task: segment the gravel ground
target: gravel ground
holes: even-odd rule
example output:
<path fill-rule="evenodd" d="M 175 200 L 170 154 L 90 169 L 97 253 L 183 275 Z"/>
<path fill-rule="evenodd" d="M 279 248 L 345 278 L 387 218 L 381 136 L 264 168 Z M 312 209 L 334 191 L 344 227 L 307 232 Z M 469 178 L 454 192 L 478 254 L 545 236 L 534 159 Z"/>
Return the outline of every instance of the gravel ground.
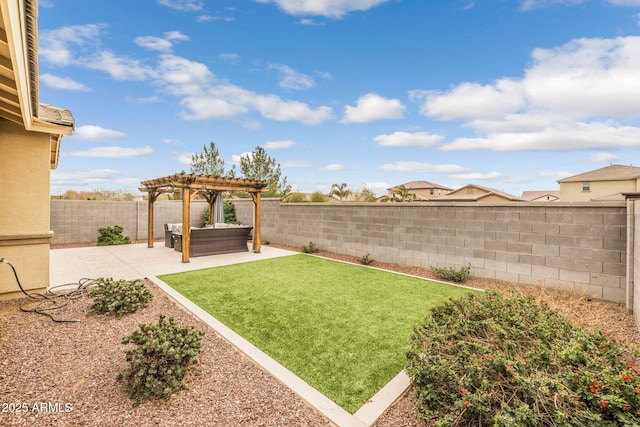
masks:
<path fill-rule="evenodd" d="M 55 323 L 45 316 L 20 311 L 17 301 L 0 302 L 0 425 L 19 426 L 204 426 L 331 426 L 330 422 L 200 321 L 179 307 L 152 283 L 146 284 L 155 295 L 150 306 L 140 312 L 120 318 L 85 315 L 93 301 L 88 295 L 76 300 L 54 314 L 58 319 L 80 319 L 80 323 Z M 116 375 L 127 366 L 123 350 L 128 347 L 120 343 L 123 337 L 138 329 L 137 323 L 157 322 L 160 314 L 175 318 L 185 325 L 192 325 L 205 332 L 199 366 L 203 370 L 186 378 L 188 390 L 180 391 L 167 400 L 151 401 L 134 408 Z"/>
<path fill-rule="evenodd" d="M 88 297 L 79 298 L 55 313 L 59 319 L 81 319 L 79 323 L 54 323 L 48 317 L 19 311 L 19 301 L 0 302 L 0 426 L 147 426 L 204 425 L 227 426 L 330 426 L 330 422 L 200 321 L 172 301 L 150 281 L 146 283 L 155 295 L 151 305 L 142 311 L 119 319 L 85 315 L 93 301 Z M 180 391 L 167 400 L 153 401 L 134 407 L 115 376 L 127 366 L 121 342 L 122 337 L 136 330 L 138 322 L 156 322 L 161 313 L 177 319 L 183 324 L 192 325 L 205 332 L 199 366 L 203 370 L 188 377 L 187 382 L 188 390 Z M 542 287 L 520 287 L 484 279 L 470 278 L 464 285 L 485 289 L 511 290 L 546 301 L 577 324 L 587 328 L 599 328 L 615 339 L 634 345 L 640 345 L 640 333 L 633 319 L 621 305 L 592 300 L 578 293 L 559 293 Z M 376 423 L 375 427 L 403 427 L 424 426 L 417 416 L 413 391 L 409 389 Z M 429 278 L 434 278 L 429 270 L 388 264 L 374 263 L 376 267 Z M 323 256 L 356 263 L 356 258 L 321 252 Z"/>

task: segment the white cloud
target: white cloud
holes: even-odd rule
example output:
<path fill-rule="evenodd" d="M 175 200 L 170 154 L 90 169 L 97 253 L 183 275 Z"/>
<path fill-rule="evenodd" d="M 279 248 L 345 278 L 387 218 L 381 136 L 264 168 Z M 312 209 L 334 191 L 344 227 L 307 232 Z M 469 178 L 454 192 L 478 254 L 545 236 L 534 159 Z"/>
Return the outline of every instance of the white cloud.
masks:
<path fill-rule="evenodd" d="M 604 152 L 597 152 L 599 153 L 594 153 L 590 155 L 590 160 L 595 163 L 605 163 L 612 162 L 618 159 L 618 156 L 615 155 L 610 153 Z"/>
<path fill-rule="evenodd" d="M 448 175 L 448 178 L 473 181 L 474 180 L 484 180 L 500 178 L 502 175 L 501 173 L 495 171 L 491 172 L 485 173 L 476 172 L 453 174 Z"/>
<path fill-rule="evenodd" d="M 543 8 L 555 5 L 566 5 L 570 6 L 582 3 L 587 0 L 523 0 L 521 3 L 520 10 L 527 11 L 535 9 Z"/>
<path fill-rule="evenodd" d="M 297 101 L 284 100 L 276 95 L 262 95 L 223 81 L 218 81 L 205 65 L 200 63 L 172 55 L 167 54 L 161 56 L 161 61 L 159 69 L 160 81 L 166 85 L 171 94 L 182 97 L 180 104 L 184 109 L 181 113 L 182 118 L 189 120 L 224 119 L 233 119 L 248 115 L 251 111 L 255 111 L 268 119 L 276 121 L 297 121 L 309 125 L 319 124 L 334 117 L 331 108 L 324 106 L 314 109 L 308 105 Z"/>
<path fill-rule="evenodd" d="M 264 149 L 282 149 L 289 148 L 295 145 L 295 142 L 291 140 L 280 140 L 278 141 L 270 141 L 262 145 Z"/>
<path fill-rule="evenodd" d="M 155 75 L 154 70 L 140 61 L 135 59 L 120 57 L 109 51 L 101 51 L 91 58 L 84 59 L 84 65 L 88 68 L 105 72 L 116 80 L 131 81 L 138 81 L 145 80 Z"/>
<path fill-rule="evenodd" d="M 332 172 L 339 171 L 346 169 L 346 167 L 344 165 L 340 164 L 329 164 L 325 166 L 319 168 L 320 171 Z"/>
<path fill-rule="evenodd" d="M 306 125 L 315 125 L 334 118 L 333 111 L 329 106 L 314 107 L 298 101 L 287 100 L 273 94 L 258 94 L 222 80 L 218 80 L 205 64 L 190 60 L 168 53 L 160 54 L 156 67 L 152 67 L 137 59 L 119 56 L 109 51 L 100 49 L 98 38 L 103 26 L 85 26 L 83 27 L 64 27 L 57 30 L 50 31 L 45 39 L 44 55 L 52 61 L 57 60 L 56 65 L 76 65 L 105 72 L 115 80 L 148 81 L 160 86 L 169 94 L 179 98 L 178 104 L 183 108 L 178 115 L 187 120 L 200 120 L 215 119 L 243 121 L 247 127 L 255 129 L 259 124 L 251 115 L 257 113 L 266 119 L 283 122 L 296 121 Z M 177 31 L 165 33 L 168 40 L 187 40 L 186 36 Z M 87 49 L 81 50 L 90 43 L 94 44 Z M 78 28 L 78 35 L 74 32 Z M 72 51 L 77 48 L 78 52 Z"/>
<path fill-rule="evenodd" d="M 232 155 L 232 162 L 236 164 L 238 164 L 240 161 L 242 157 L 249 156 L 250 159 L 253 155 L 253 152 L 244 152 L 239 155 Z"/>
<path fill-rule="evenodd" d="M 187 96 L 179 103 L 186 109 L 182 114 L 183 118 L 190 120 L 217 119 L 230 119 L 247 114 L 251 111 L 256 111 L 266 118 L 271 120 L 283 122 L 288 121 L 298 121 L 307 125 L 319 124 L 333 117 L 331 108 L 323 106 L 313 110 L 309 105 L 296 101 L 285 100 L 275 95 L 261 95 L 230 84 L 207 87 L 204 92 Z"/>
<path fill-rule="evenodd" d="M 179 140 L 167 138 L 166 138 L 162 140 L 163 143 L 170 146 L 184 146 L 184 143 L 183 143 Z"/>
<path fill-rule="evenodd" d="M 50 74 L 46 73 L 39 76 L 40 82 L 49 87 L 56 89 L 68 90 L 73 91 L 91 91 L 91 89 L 85 86 L 85 85 L 70 78 L 57 76 Z"/>
<path fill-rule="evenodd" d="M 259 3 L 273 3 L 279 6 L 285 13 L 293 15 L 315 15 L 338 19 L 351 12 L 356 11 L 365 11 L 379 5 L 385 3 L 390 0 L 253 0 Z"/>
<path fill-rule="evenodd" d="M 88 185 L 93 186 L 101 184 L 111 184 L 117 181 L 117 180 L 121 172 L 111 169 L 89 169 L 84 170 L 77 170 L 67 171 L 55 170 L 51 172 L 51 183 L 52 187 L 64 188 L 65 187 L 82 187 Z"/>
<path fill-rule="evenodd" d="M 284 168 L 309 168 L 313 167 L 312 163 L 305 161 L 287 161 L 289 162 L 285 162 L 281 163 L 281 167 Z"/>
<path fill-rule="evenodd" d="M 173 44 L 171 41 L 163 38 L 152 36 L 141 36 L 134 39 L 134 42 L 139 46 L 150 50 L 154 50 L 162 52 L 169 52 L 172 50 Z"/>
<path fill-rule="evenodd" d="M 134 41 L 137 45 L 146 49 L 162 52 L 170 52 L 173 48 L 175 42 L 184 41 L 188 41 L 189 37 L 177 31 L 164 32 L 165 37 L 145 36 L 141 36 L 134 39 Z"/>
<path fill-rule="evenodd" d="M 201 94 L 203 89 L 212 84 L 215 77 L 206 66 L 206 65 L 177 56 L 169 54 L 165 54 L 160 56 L 160 62 L 158 68 L 158 75 L 159 81 L 167 84 L 171 92 L 176 95 L 180 95 Z"/>
<path fill-rule="evenodd" d="M 218 56 L 218 57 L 221 61 L 234 64 L 239 62 L 240 58 L 240 54 L 230 53 L 223 53 Z"/>
<path fill-rule="evenodd" d="M 640 0 L 607 0 L 609 4 L 610 3 L 617 6 L 630 7 L 640 7 Z"/>
<path fill-rule="evenodd" d="M 411 133 L 399 131 L 389 135 L 384 134 L 376 137 L 373 139 L 379 146 L 402 147 L 428 147 L 433 146 L 445 139 L 439 135 L 430 134 L 426 132 L 419 132 Z"/>
<path fill-rule="evenodd" d="M 184 152 L 179 154 L 176 158 L 178 162 L 183 164 L 190 165 L 192 160 L 193 155 L 197 154 L 196 153 L 190 152 Z"/>
<path fill-rule="evenodd" d="M 202 22 L 213 22 L 218 21 L 231 22 L 235 20 L 235 18 L 231 17 L 226 17 L 207 15 L 202 15 L 197 17 L 197 21 Z"/>
<path fill-rule="evenodd" d="M 113 159 L 133 158 L 145 156 L 154 153 L 153 149 L 149 146 L 132 148 L 120 147 L 95 147 L 87 150 L 83 150 L 69 153 L 68 155 L 74 157 L 106 158 Z"/>
<path fill-rule="evenodd" d="M 622 126 L 614 123 L 604 122 L 596 122 L 590 123 L 580 122 L 564 123 L 560 121 L 552 127 L 526 132 L 509 132 L 493 133 L 485 137 L 459 138 L 441 148 L 445 151 L 485 149 L 489 150 L 510 152 L 517 151 L 566 151 L 586 149 L 605 149 L 615 147 L 640 148 L 640 128 L 628 126 Z"/>
<path fill-rule="evenodd" d="M 312 77 L 298 72 L 295 70 L 285 65 L 279 64 L 269 64 L 269 69 L 277 70 L 280 74 L 281 79 L 278 84 L 280 87 L 286 90 L 306 90 L 315 87 L 316 84 Z"/>
<path fill-rule="evenodd" d="M 306 18 L 301 18 L 297 23 L 301 25 L 314 26 L 324 26 L 325 24 L 324 22 L 320 22 L 312 19 Z"/>
<path fill-rule="evenodd" d="M 577 117 L 607 116 L 612 117 L 637 117 L 637 113 L 640 109 L 640 82 L 637 77 L 637 70 L 640 66 L 640 37 L 624 37 L 613 39 L 577 39 L 555 49 L 535 49 L 532 55 L 534 64 L 526 73 L 522 86 L 532 107 L 548 109 L 555 112 Z"/>
<path fill-rule="evenodd" d="M 85 125 L 77 128 L 74 133 L 73 137 L 84 140 L 97 141 L 117 141 L 122 140 L 126 138 L 125 134 L 119 131 L 112 130 L 104 128 L 94 125 Z"/>
<path fill-rule="evenodd" d="M 88 24 L 86 25 L 65 26 L 52 30 L 44 30 L 40 32 L 38 53 L 40 58 L 44 61 L 59 66 L 70 65 L 76 63 L 76 59 L 74 49 L 82 48 L 88 45 L 94 46 L 102 32 L 107 26 L 103 24 Z"/>
<path fill-rule="evenodd" d="M 400 172 L 423 173 L 442 173 L 446 174 L 461 173 L 469 173 L 471 170 L 455 164 L 443 164 L 435 165 L 412 161 L 408 161 L 406 162 L 397 162 L 380 166 L 380 169 L 389 172 Z"/>
<path fill-rule="evenodd" d="M 202 9 L 204 4 L 201 0 L 157 0 L 158 4 L 169 7 L 176 10 L 190 12 L 198 11 Z"/>
<path fill-rule="evenodd" d="M 636 71 L 640 66 L 640 37 L 621 37 L 613 39 L 578 39 L 553 49 L 535 49 L 532 54 L 532 64 L 520 79 L 502 79 L 491 84 L 463 83 L 446 92 L 413 91 L 409 93 L 412 100 L 422 102 L 421 114 L 441 120 L 463 120 L 463 126 L 475 132 L 475 136 L 459 138 L 443 146 L 442 150 L 463 150 L 484 149 L 498 151 L 604 149 L 615 147 L 640 147 L 640 128 L 633 125 L 640 107 L 640 83 Z"/>
<path fill-rule="evenodd" d="M 131 103 L 138 104 L 150 104 L 159 103 L 161 100 L 161 98 L 157 96 L 151 96 L 149 97 L 143 98 L 125 97 L 126 101 Z"/>
<path fill-rule="evenodd" d="M 522 89 L 518 83 L 504 78 L 492 85 L 481 85 L 474 83 L 464 83 L 448 92 L 431 92 L 424 95 L 426 99 L 421 112 L 426 115 L 442 120 L 480 118 L 498 118 L 506 112 L 513 112 L 522 106 L 524 100 Z M 412 97 L 417 98 L 415 92 Z"/>
<path fill-rule="evenodd" d="M 345 106 L 345 115 L 342 121 L 344 123 L 363 123 L 377 120 L 394 119 L 401 119 L 406 108 L 398 99 L 388 99 L 374 93 L 370 93 L 359 98 L 356 106 Z"/>
<path fill-rule="evenodd" d="M 367 182 L 363 185 L 372 191 L 376 194 L 386 193 L 386 189 L 391 187 L 392 186 L 385 182 Z"/>

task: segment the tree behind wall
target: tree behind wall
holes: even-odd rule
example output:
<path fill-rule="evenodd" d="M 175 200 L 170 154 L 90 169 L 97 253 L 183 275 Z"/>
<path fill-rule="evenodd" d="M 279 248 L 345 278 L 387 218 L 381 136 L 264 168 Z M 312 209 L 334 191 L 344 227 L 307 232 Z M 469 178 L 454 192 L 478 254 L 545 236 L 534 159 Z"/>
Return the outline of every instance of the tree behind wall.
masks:
<path fill-rule="evenodd" d="M 191 173 L 204 176 L 217 177 L 224 176 L 224 159 L 221 158 L 214 142 L 210 142 L 208 149 L 206 145 L 203 146 L 203 153 L 192 155 L 191 164 Z"/>
<path fill-rule="evenodd" d="M 240 171 L 244 178 L 254 180 L 263 180 L 268 182 L 268 191 L 262 194 L 265 197 L 278 197 L 283 198 L 291 193 L 291 187 L 287 182 L 287 178 L 282 176 L 280 164 L 273 158 L 267 155 L 266 151 L 258 145 L 253 153 L 243 155 L 240 159 Z"/>

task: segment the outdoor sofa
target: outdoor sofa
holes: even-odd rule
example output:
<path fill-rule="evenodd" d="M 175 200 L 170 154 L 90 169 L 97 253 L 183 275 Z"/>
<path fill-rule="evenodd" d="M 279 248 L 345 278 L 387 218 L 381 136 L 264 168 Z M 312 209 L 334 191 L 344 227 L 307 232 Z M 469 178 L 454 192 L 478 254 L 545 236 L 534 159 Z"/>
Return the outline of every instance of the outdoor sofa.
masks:
<path fill-rule="evenodd" d="M 190 256 L 194 257 L 218 254 L 237 252 L 248 251 L 248 247 L 247 242 L 249 234 L 254 227 L 250 226 L 220 223 L 217 223 L 213 226 L 207 226 L 203 228 L 198 228 L 192 227 L 190 231 Z M 182 229 L 180 224 L 177 228 L 175 224 L 165 224 L 165 246 L 169 247 L 173 247 L 175 251 L 182 252 Z M 171 238 L 173 246 L 167 241 L 167 230 L 171 230 Z"/>

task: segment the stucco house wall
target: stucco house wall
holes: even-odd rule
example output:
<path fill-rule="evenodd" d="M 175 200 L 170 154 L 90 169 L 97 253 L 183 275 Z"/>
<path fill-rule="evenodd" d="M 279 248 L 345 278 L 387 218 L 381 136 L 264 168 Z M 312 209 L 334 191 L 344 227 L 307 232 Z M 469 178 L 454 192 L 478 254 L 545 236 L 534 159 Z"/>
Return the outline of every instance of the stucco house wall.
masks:
<path fill-rule="evenodd" d="M 0 184 L 0 256 L 13 264 L 17 271 L 22 285 L 27 291 L 44 292 L 49 284 L 49 245 L 51 238 L 49 200 L 50 168 L 50 138 L 48 134 L 25 131 L 24 127 L 0 118 Z M 0 300 L 14 298 L 22 295 L 10 268 L 0 263 Z"/>
<path fill-rule="evenodd" d="M 589 191 L 583 191 L 583 182 L 560 182 L 560 201 L 566 202 L 571 201 L 589 201 L 603 197 L 610 196 L 617 193 L 636 192 L 640 191 L 640 184 L 636 178 L 631 180 L 589 181 Z"/>

